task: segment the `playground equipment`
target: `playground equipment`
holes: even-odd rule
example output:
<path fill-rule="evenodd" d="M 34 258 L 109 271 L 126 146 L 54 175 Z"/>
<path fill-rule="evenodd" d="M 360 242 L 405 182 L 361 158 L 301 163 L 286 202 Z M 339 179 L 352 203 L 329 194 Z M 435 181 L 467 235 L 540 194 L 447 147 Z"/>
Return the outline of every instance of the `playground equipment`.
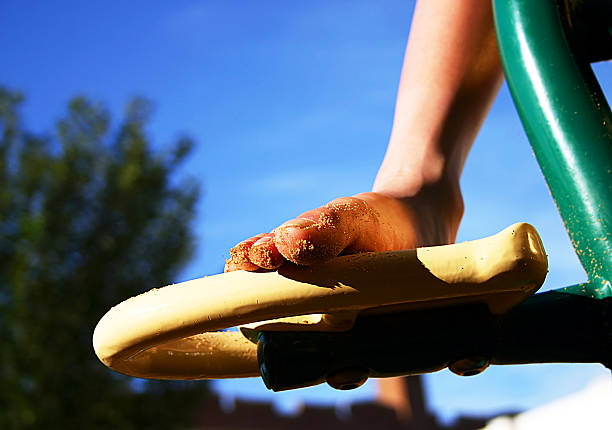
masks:
<path fill-rule="evenodd" d="M 361 385 L 367 378 L 433 372 L 447 367 L 462 376 L 482 372 L 488 365 L 555 362 L 597 362 L 612 367 L 612 114 L 588 63 L 612 57 L 612 3 L 605 0 L 494 0 L 494 12 L 498 43 L 507 80 L 527 134 L 577 253 L 589 279 L 587 283 L 533 295 L 542 283 L 547 271 L 546 255 L 536 231 L 527 224 L 516 224 L 491 237 L 459 244 L 411 250 L 343 256 L 313 267 L 284 266 L 276 272 L 257 273 L 235 272 L 212 276 L 154 290 L 128 300 L 111 309 L 100 321 L 92 338 L 97 356 L 109 367 L 132 376 L 163 379 L 195 379 L 261 376 L 269 389 L 282 390 L 327 382 L 335 388 L 348 389 Z M 239 325 L 241 331 L 215 331 Z"/>

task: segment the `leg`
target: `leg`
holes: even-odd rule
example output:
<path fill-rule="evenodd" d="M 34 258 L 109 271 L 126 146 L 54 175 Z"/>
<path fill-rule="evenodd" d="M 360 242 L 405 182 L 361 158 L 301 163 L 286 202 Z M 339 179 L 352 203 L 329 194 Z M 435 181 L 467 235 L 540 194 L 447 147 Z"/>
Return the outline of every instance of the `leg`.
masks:
<path fill-rule="evenodd" d="M 275 269 L 287 260 L 297 264 L 311 264 L 344 253 L 412 248 L 418 246 L 450 243 L 454 241 L 463 211 L 463 203 L 459 186 L 459 179 L 466 157 L 502 81 L 502 73 L 495 41 L 490 1 L 484 0 L 467 0 L 463 2 L 449 2 L 442 0 L 428 0 L 417 3 L 399 88 L 393 129 L 387 152 L 371 192 L 334 200 L 326 205 L 307 212 L 267 233 L 250 238 L 234 247 L 225 271 L 240 270 Z"/>

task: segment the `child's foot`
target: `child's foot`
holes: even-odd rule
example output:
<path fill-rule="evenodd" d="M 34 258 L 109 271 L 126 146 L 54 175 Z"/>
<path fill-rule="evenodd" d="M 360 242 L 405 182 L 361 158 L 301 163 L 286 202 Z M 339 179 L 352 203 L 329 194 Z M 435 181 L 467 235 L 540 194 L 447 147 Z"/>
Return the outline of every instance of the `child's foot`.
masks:
<path fill-rule="evenodd" d="M 230 259 L 226 261 L 225 271 L 243 270 L 276 269 L 286 261 L 301 265 L 309 265 L 343 254 L 371 251 L 395 250 L 450 243 L 454 240 L 462 212 L 461 198 L 444 200 L 439 194 L 432 194 L 434 198 L 398 198 L 379 193 L 372 192 L 336 199 L 325 205 L 307 212 L 267 233 L 257 235 L 238 244 L 232 249 Z"/>

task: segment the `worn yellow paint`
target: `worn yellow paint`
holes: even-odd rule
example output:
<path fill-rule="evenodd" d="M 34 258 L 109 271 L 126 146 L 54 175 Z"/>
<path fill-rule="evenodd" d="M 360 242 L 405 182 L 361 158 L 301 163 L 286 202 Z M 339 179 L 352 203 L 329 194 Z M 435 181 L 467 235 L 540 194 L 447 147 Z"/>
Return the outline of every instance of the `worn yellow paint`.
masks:
<path fill-rule="evenodd" d="M 493 314 L 503 313 L 536 291 L 542 284 L 547 272 L 546 254 L 535 229 L 528 224 L 518 223 L 491 237 L 464 243 L 411 250 L 361 254 L 338 257 L 320 265 L 307 267 L 285 265 L 275 272 L 259 273 L 239 271 L 202 278 L 153 290 L 127 300 L 111 309 L 100 321 L 94 333 L 93 341 L 95 352 L 104 364 L 122 373 L 140 377 L 164 379 L 199 379 L 255 376 L 259 374 L 256 345 L 237 332 L 214 332 L 229 327 L 244 325 L 245 333 L 261 330 L 307 330 L 328 331 L 349 330 L 358 313 L 382 312 L 474 302 L 486 302 Z"/>

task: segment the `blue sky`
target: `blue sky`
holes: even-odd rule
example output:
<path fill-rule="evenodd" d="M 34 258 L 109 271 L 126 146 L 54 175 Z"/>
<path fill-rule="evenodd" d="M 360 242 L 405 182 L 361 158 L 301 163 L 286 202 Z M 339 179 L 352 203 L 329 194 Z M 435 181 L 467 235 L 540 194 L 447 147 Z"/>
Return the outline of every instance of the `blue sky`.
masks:
<path fill-rule="evenodd" d="M 384 2 L 323 0 L 300 2 L 272 1 L 120 1 L 92 2 L 62 0 L 56 2 L 3 0 L 0 6 L 0 49 L 3 54 L 0 83 L 23 92 L 28 96 L 23 112 L 27 124 L 37 132 L 50 129 L 72 95 L 83 94 L 105 103 L 118 118 L 127 100 L 134 95 L 147 96 L 157 106 L 149 133 L 160 148 L 185 132 L 196 140 L 198 146 L 182 172 L 201 181 L 203 193 L 195 225 L 198 241 L 196 254 L 177 282 L 221 271 L 228 248 L 246 236 L 268 230 L 301 212 L 338 197 L 368 190 L 382 159 L 390 130 L 395 95 L 414 2 L 389 0 Z M 468 158 L 462 181 L 466 210 L 458 241 L 488 236 L 517 221 L 529 221 L 539 230 L 549 255 L 550 273 L 543 289 L 556 288 L 585 280 L 527 141 L 505 84 Z M 462 378 L 443 371 L 424 378 L 430 406 L 447 420 L 459 413 L 487 413 L 532 407 L 580 388 L 606 370 L 596 365 L 540 365 L 491 368 L 477 377 Z M 323 386 L 281 394 L 267 392 L 259 380 L 216 383 L 223 396 L 273 399 L 282 410 L 304 401 L 343 404 L 353 400 L 370 398 L 376 389 L 372 383 L 352 392 L 337 392 Z M 612 65 L 598 64 L 595 70 L 608 94 L 612 94 Z"/>

